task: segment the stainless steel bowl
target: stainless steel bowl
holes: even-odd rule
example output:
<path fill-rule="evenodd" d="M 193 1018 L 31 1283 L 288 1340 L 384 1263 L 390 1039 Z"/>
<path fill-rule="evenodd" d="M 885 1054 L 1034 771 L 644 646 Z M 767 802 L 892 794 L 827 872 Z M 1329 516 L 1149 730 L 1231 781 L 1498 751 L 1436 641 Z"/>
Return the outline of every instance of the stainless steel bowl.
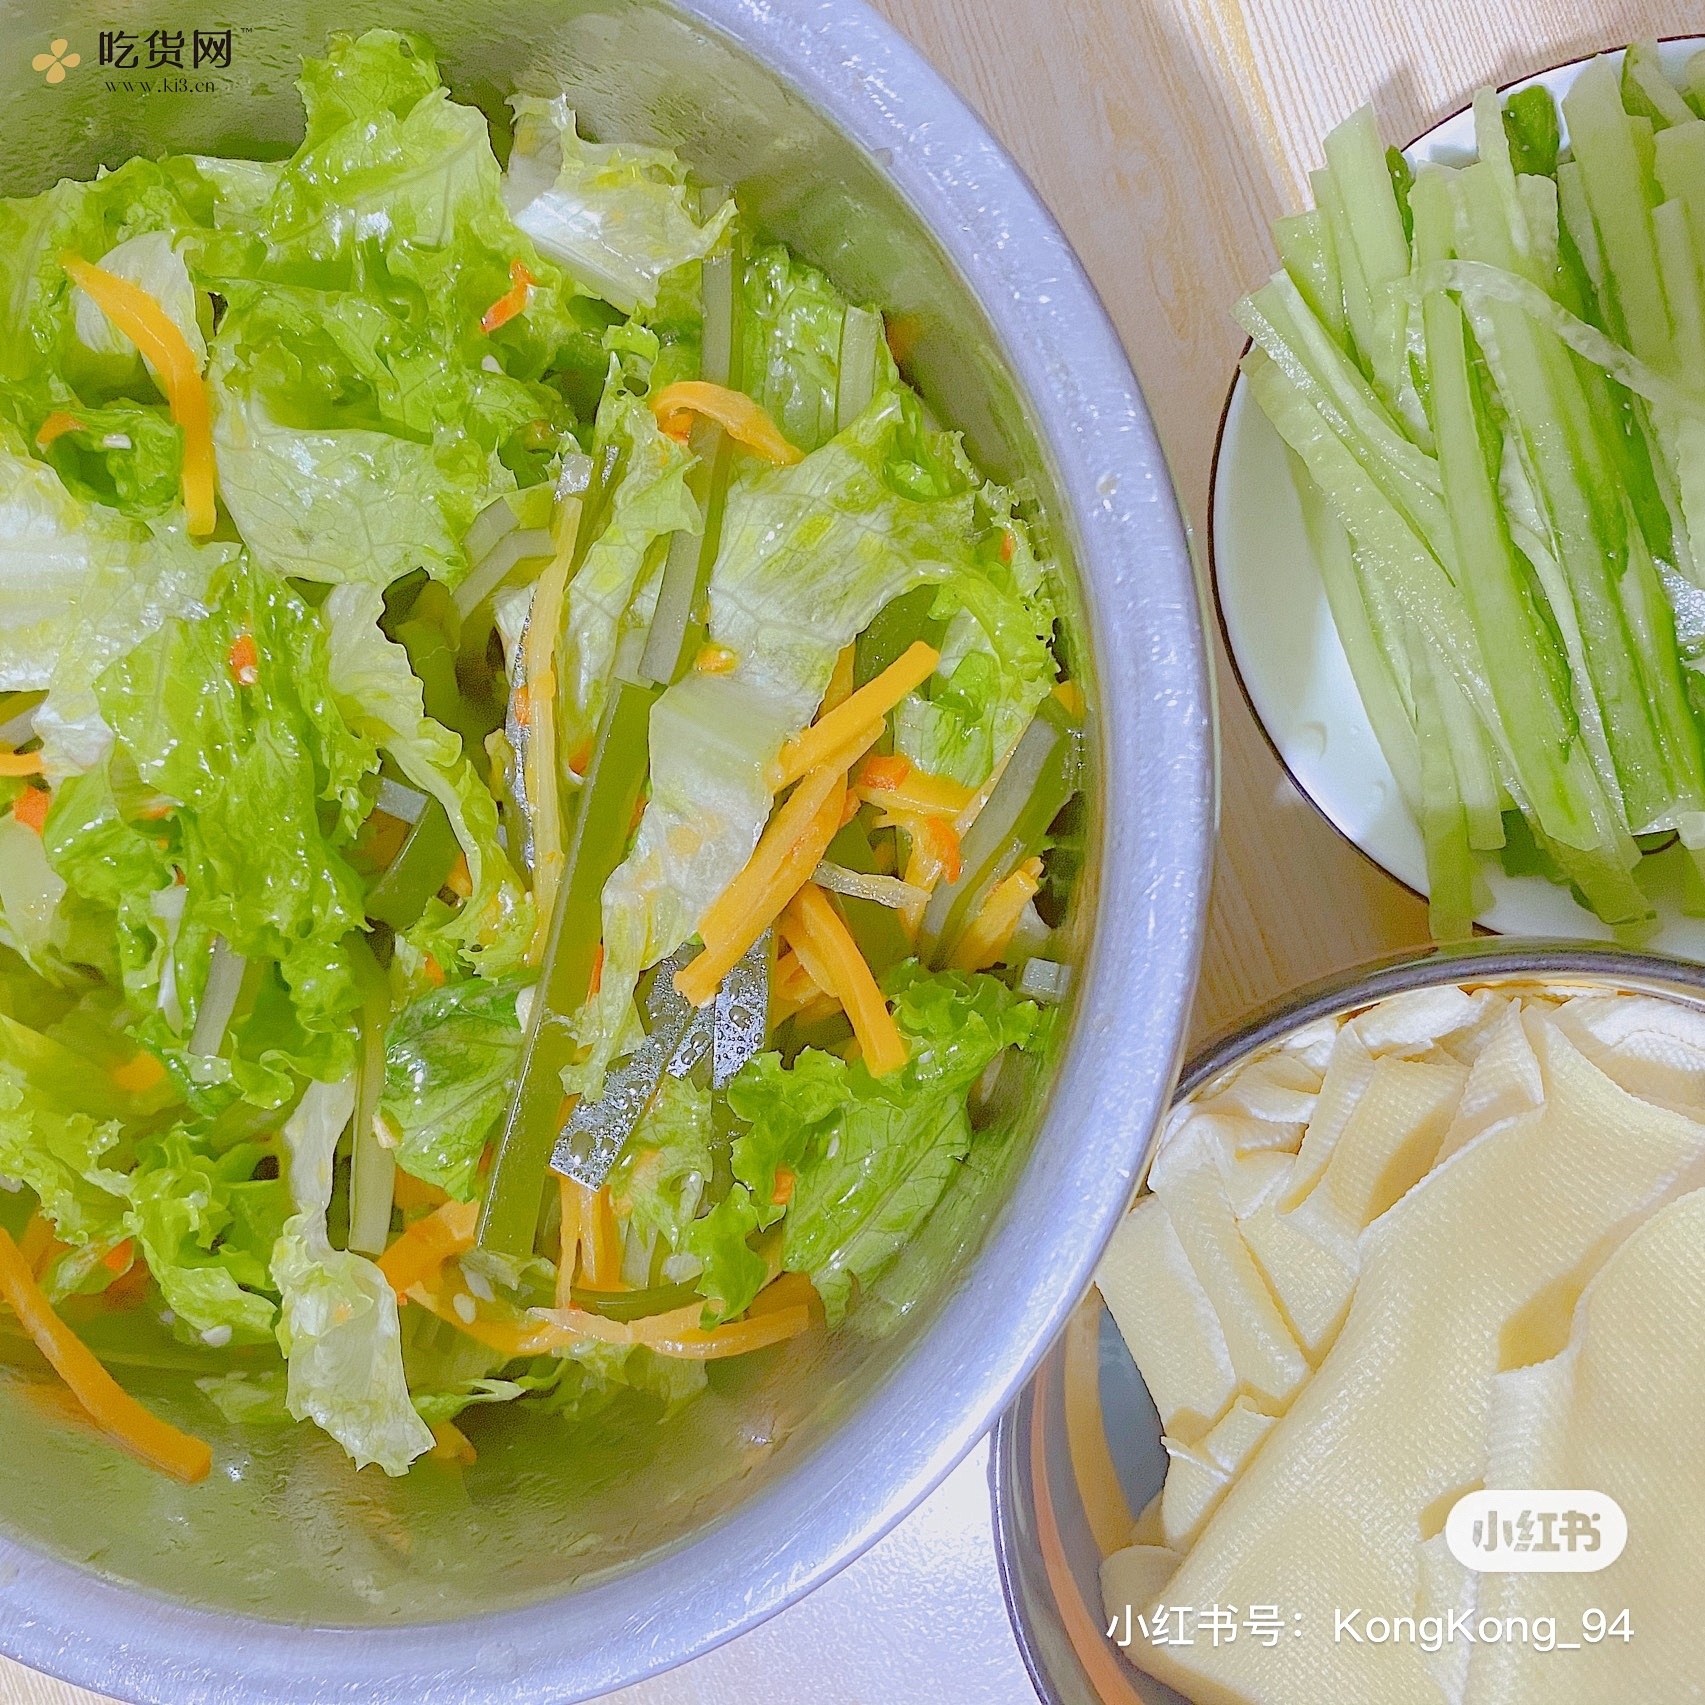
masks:
<path fill-rule="evenodd" d="M 1099 1577 L 1109 1501 L 1139 1512 L 1164 1483 L 1167 1465 L 1157 1414 L 1123 1340 L 1096 1292 L 1090 1291 L 1072 1314 L 1067 1329 L 997 1425 L 989 1461 L 997 1556 L 1006 1600 L 1023 1658 L 1043 1705 L 1188 1705 L 1176 1693 L 1127 1664 L 1105 1633 Z M 1195 1055 L 1181 1078 L 1176 1099 L 1184 1100 L 1230 1069 L 1309 1022 L 1342 1014 L 1408 990 L 1453 982 L 1484 984 L 1539 981 L 1656 994 L 1705 1009 L 1705 967 L 1665 957 L 1586 944 L 1492 938 L 1349 970 L 1288 997 Z"/>
<path fill-rule="evenodd" d="M 864 296 L 910 317 L 912 376 L 993 473 L 1032 475 L 1067 582 L 1066 641 L 1090 688 L 1094 729 L 1088 861 L 1071 929 L 1082 967 L 1057 1070 L 1009 1110 L 1013 1139 L 936 1240 L 952 1261 L 914 1308 L 867 1313 L 865 1329 L 718 1373 L 715 1390 L 671 1423 L 585 1456 L 559 1424 L 482 1417 L 481 1458 L 461 1496 L 427 1475 L 396 1484 L 353 1472 L 323 1440 L 225 1431 L 185 1380 L 136 1385 L 159 1408 L 214 1439 L 215 1479 L 186 1493 L 44 1414 L 20 1373 L 0 1371 L 0 1651 L 92 1689 L 163 1704 L 577 1701 L 681 1661 L 783 1607 L 873 1542 L 931 1489 L 980 1435 L 1054 1335 L 1133 1188 L 1172 1080 L 1196 970 L 1210 858 L 1212 785 L 1207 681 L 1194 586 L 1170 483 L 1138 390 L 1112 330 L 1065 241 L 1020 174 L 960 101 L 905 43 L 856 0 L 384 0 L 229 1 L 203 18 L 148 0 L 11 0 L 0 86 L 4 190 L 23 194 L 141 152 L 289 147 L 300 123 L 290 79 L 329 31 L 381 24 L 429 32 L 454 90 L 500 119 L 508 92 L 566 90 L 594 134 L 673 143 L 710 179 L 737 183 L 759 220 Z M 147 71 L 148 32 L 231 28 L 231 63 L 164 79 Z M 140 68 L 101 65 L 102 32 L 128 31 Z M 32 57 L 52 51 L 67 70 L 51 85 Z"/>

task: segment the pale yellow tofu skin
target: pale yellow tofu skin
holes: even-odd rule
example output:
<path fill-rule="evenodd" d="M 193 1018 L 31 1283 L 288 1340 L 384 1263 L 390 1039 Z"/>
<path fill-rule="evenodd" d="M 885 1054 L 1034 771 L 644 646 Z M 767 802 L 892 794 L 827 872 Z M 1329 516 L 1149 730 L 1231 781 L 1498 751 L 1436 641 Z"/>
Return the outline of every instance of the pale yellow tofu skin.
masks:
<path fill-rule="evenodd" d="M 1279 1604 L 1302 1615 L 1303 1634 L 1271 1649 L 1250 1641 L 1177 1647 L 1132 1645 L 1130 1657 L 1201 1705 L 1442 1705 L 1440 1687 L 1418 1644 L 1369 1645 L 1334 1639 L 1335 1612 L 1361 1606 L 1365 1614 L 1412 1615 L 1422 1597 L 1422 1543 L 1436 1533 L 1457 1496 L 1480 1481 L 1504 1330 L 1534 1296 L 1598 1269 L 1630 1228 L 1684 1188 L 1705 1162 L 1705 1126 L 1631 1098 L 1584 1058 L 1547 1019 L 1534 1025 L 1546 1105 L 1467 1146 L 1410 1191 L 1363 1238 L 1361 1274 L 1347 1320 L 1324 1361 L 1213 1514 L 1164 1592 L 1168 1605 Z"/>
<path fill-rule="evenodd" d="M 1494 1397 L 1487 1468 L 1488 1485 L 1595 1489 L 1615 1498 L 1627 1518 L 1630 1538 L 1624 1555 L 1600 1574 L 1480 1574 L 1475 1615 L 1556 1619 L 1558 1638 L 1582 1640 L 1580 1651 L 1541 1653 L 1531 1641 L 1480 1645 L 1470 1650 L 1465 1705 L 1600 1705 L 1603 1701 L 1680 1702 L 1705 1696 L 1705 1630 L 1700 1577 L 1701 1536 L 1705 1526 L 1705 1191 L 1694 1191 L 1657 1213 L 1613 1254 L 1582 1296 L 1568 1345 L 1556 1359 L 1501 1376 Z M 1582 1639 L 1589 1611 L 1628 1610 L 1630 1638 Z"/>
<path fill-rule="evenodd" d="M 1119 1225 L 1098 1269 L 1096 1283 L 1140 1370 L 1168 1435 L 1190 1442 L 1201 1437 L 1232 1402 L 1237 1380 L 1215 1308 L 1196 1276 L 1158 1198 L 1145 1195 Z"/>

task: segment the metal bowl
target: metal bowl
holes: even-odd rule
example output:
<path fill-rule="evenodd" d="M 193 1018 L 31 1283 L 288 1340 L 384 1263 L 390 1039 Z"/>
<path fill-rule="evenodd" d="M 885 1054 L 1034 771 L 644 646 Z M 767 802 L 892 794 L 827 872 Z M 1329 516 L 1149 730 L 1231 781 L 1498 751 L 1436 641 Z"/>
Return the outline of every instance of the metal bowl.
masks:
<path fill-rule="evenodd" d="M 1082 1297 L 1063 1334 L 996 1428 L 989 1462 L 997 1557 L 1006 1600 L 1024 1661 L 1043 1705 L 1188 1705 L 1175 1692 L 1130 1666 L 1106 1634 L 1098 1570 L 1105 1554 L 1124 1543 L 1131 1513 L 1141 1510 L 1164 1483 L 1167 1464 L 1158 1415 L 1128 1350 L 1097 1291 Z M 1478 985 L 1539 981 L 1654 994 L 1705 1009 L 1705 967 L 1656 955 L 1574 942 L 1512 943 L 1490 939 L 1384 961 L 1336 975 L 1288 997 L 1200 1052 L 1186 1067 L 1175 1100 L 1184 1101 L 1222 1074 L 1299 1028 L 1409 990 L 1459 981 Z"/>
<path fill-rule="evenodd" d="M 1056 1333 L 1136 1182 L 1177 1064 L 1199 951 L 1214 810 L 1208 692 L 1196 594 L 1173 493 L 1141 397 L 1109 323 L 1062 236 L 1020 174 L 967 109 L 906 44 L 856 0 L 385 0 L 229 1 L 213 14 L 231 63 L 149 72 L 150 36 L 210 22 L 147 3 L 18 0 L 6 12 L 12 50 L 0 72 L 5 191 L 24 194 L 140 152 L 286 150 L 300 132 L 292 76 L 330 30 L 385 25 L 430 33 L 453 91 L 501 119 L 511 90 L 566 91 L 594 134 L 675 144 L 709 180 L 737 183 L 760 224 L 830 270 L 849 291 L 907 316 L 915 332 L 907 371 L 993 474 L 1031 476 L 1066 580 L 1065 641 L 1090 693 L 1094 733 L 1086 868 L 1069 930 L 1081 971 L 1056 1066 L 1007 1108 L 1009 1135 L 925 1238 L 941 1269 L 913 1305 L 866 1308 L 842 1334 L 718 1369 L 713 1390 L 667 1425 L 628 1429 L 590 1453 L 558 1421 L 478 1416 L 480 1461 L 459 1491 L 452 1476 L 358 1477 L 325 1440 L 226 1430 L 188 1383 L 126 1375 L 162 1411 L 213 1439 L 215 1478 L 188 1492 L 147 1473 L 49 1412 L 28 1369 L 0 1367 L 0 1651 L 104 1694 L 170 1704 L 578 1701 L 681 1661 L 782 1608 L 876 1540 L 927 1493 L 979 1437 Z M 123 31 L 137 65 L 108 65 Z"/>

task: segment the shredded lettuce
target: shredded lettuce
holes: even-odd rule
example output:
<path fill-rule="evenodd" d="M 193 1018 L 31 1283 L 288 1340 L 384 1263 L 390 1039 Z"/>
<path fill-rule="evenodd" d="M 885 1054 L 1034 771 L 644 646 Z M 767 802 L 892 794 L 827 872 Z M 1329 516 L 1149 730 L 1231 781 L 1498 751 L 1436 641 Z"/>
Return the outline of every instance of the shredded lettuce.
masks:
<path fill-rule="evenodd" d="M 505 197 L 517 223 L 543 251 L 559 260 L 574 278 L 626 314 L 655 307 L 664 275 L 709 253 L 734 214 L 734 203 L 728 200 L 701 225 L 690 202 L 685 166 L 672 151 L 626 143 L 598 144 L 581 140 L 567 99 L 514 96 L 510 102 L 516 114 L 514 145 L 505 182 Z"/>
<path fill-rule="evenodd" d="M 730 1106 L 749 1125 L 733 1147 L 733 1172 L 755 1207 L 755 1224 L 768 1225 L 785 1215 L 783 1266 L 809 1275 L 833 1324 L 845 1315 L 855 1282 L 868 1282 L 883 1271 L 928 1217 L 974 1142 L 966 1094 L 1002 1049 L 1033 1045 L 1041 1028 L 1040 1010 L 988 974 L 925 973 L 908 960 L 884 981 L 910 1058 L 902 1071 L 877 1080 L 862 1066 L 816 1049 L 804 1049 L 789 1067 L 772 1051 L 751 1061 L 729 1086 Z M 775 1200 L 777 1170 L 793 1172 L 794 1187 L 785 1206 Z"/>
<path fill-rule="evenodd" d="M 515 968 L 533 932 L 534 908 L 499 842 L 496 801 L 462 753 L 460 737 L 425 715 L 422 687 L 403 648 L 386 638 L 378 625 L 383 596 L 376 587 L 348 584 L 333 589 L 324 605 L 329 631 L 329 677 L 331 690 L 351 726 L 391 756 L 410 781 L 443 804 L 469 868 L 472 893 L 444 932 L 482 972 L 495 977 Z"/>
<path fill-rule="evenodd" d="M 295 1419 L 311 1419 L 344 1447 L 359 1468 L 376 1461 L 391 1477 L 405 1474 L 411 1461 L 432 1447 L 433 1435 L 412 1407 L 404 1371 L 396 1297 L 379 1269 L 365 1257 L 332 1248 L 325 1223 L 332 1192 L 334 1151 L 355 1104 L 353 1079 L 332 1084 L 312 1083 L 282 1132 L 289 1159 L 289 1185 L 296 1212 L 284 1226 L 272 1257 L 273 1278 L 283 1298 L 277 1335 L 288 1361 L 288 1410 Z"/>
<path fill-rule="evenodd" d="M 394 1019 L 387 1036 L 385 1082 L 380 1111 L 398 1136 L 397 1163 L 406 1171 L 465 1201 L 478 1194 L 478 1165 L 486 1139 L 508 1099 L 519 1062 L 522 1037 L 516 1001 L 528 984 L 515 977 L 490 982 L 472 979 L 435 990 L 410 1002 Z"/>

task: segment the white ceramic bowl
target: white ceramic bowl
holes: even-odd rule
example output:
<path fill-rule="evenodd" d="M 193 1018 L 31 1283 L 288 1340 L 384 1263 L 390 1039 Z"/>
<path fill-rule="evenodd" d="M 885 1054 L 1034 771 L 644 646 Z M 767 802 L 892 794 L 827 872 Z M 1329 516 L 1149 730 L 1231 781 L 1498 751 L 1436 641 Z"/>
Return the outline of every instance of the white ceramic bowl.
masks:
<path fill-rule="evenodd" d="M 1306 533 L 1282 441 L 1252 399 L 1240 373 L 1230 392 L 1215 458 L 1210 505 L 1210 560 L 1220 619 L 1236 674 L 1259 723 L 1296 785 L 1341 832 L 1378 865 L 1419 894 L 1428 892 L 1421 831 L 1404 804 L 1363 707 L 1330 614 L 1319 567 Z M 1486 868 L 1494 903 L 1476 921 L 1501 933 L 1610 940 L 1612 931 L 1542 876 L 1509 877 L 1491 861 Z M 1472 113 L 1466 108 L 1424 134 L 1404 151 L 1411 163 L 1459 164 L 1474 157 Z M 1684 957 L 1705 960 L 1705 919 L 1686 917 L 1674 899 L 1655 893 L 1660 927 L 1645 945 Z M 1506 86 L 1506 92 L 1540 84 L 1560 99 L 1589 60 L 1581 59 Z M 1672 71 L 1705 44 L 1705 37 L 1687 37 L 1661 44 L 1663 62 Z M 1684 854 L 1676 848 L 1647 861 L 1653 878 Z"/>

